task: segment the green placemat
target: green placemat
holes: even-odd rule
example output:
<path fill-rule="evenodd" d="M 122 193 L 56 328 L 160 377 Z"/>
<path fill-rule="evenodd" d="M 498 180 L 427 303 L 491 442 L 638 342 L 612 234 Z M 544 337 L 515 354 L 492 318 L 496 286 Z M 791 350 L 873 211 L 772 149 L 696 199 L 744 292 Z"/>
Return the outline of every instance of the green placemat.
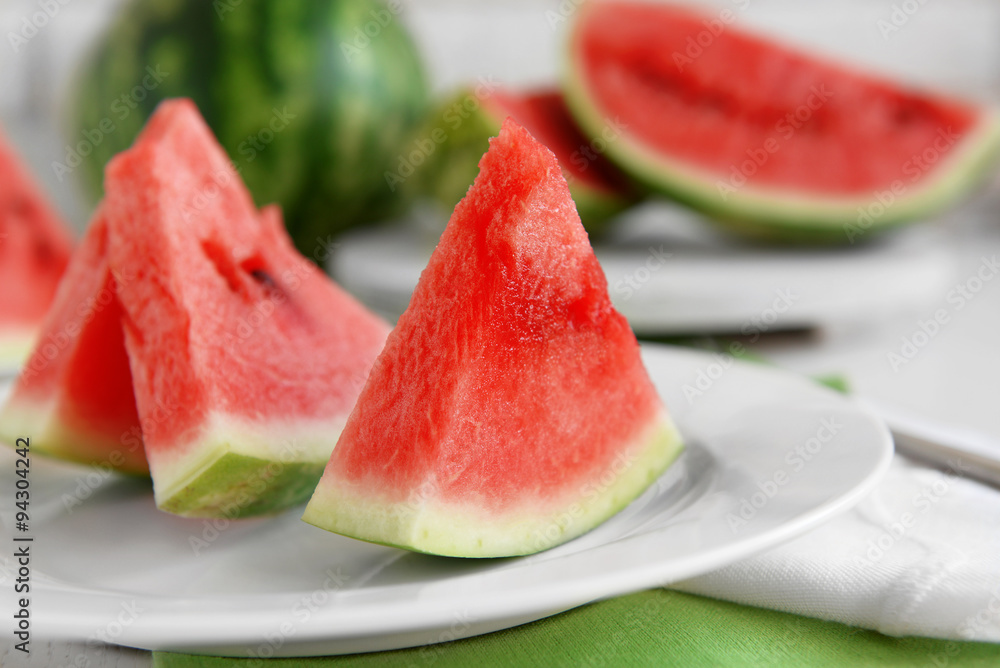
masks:
<path fill-rule="evenodd" d="M 512 629 L 443 644 L 379 653 L 298 659 L 230 659 L 154 652 L 155 668 L 249 668 L 256 665 L 271 668 L 330 668 L 409 667 L 462 668 L 481 666 L 554 667 L 709 666 L 909 666 L 940 668 L 1000 666 L 1000 644 L 963 642 L 916 638 L 896 638 L 840 624 L 725 602 L 661 589 L 647 591 L 596 603 Z"/>

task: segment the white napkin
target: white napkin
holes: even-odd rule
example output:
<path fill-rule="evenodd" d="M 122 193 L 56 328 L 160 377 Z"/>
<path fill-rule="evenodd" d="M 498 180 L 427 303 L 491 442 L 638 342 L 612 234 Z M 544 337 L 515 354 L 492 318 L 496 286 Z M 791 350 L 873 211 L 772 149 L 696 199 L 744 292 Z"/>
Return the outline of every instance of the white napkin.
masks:
<path fill-rule="evenodd" d="M 720 570 L 671 586 L 682 591 L 869 628 L 886 634 L 1000 642 L 1000 491 L 948 472 L 929 469 L 897 455 L 885 477 L 875 491 L 853 509 L 805 535 L 770 551 Z"/>

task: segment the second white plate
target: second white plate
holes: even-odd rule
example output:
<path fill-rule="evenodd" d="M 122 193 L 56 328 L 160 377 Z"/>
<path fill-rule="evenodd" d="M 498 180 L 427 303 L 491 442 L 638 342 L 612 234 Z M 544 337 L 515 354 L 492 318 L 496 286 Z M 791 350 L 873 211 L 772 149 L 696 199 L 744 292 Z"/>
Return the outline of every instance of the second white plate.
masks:
<path fill-rule="evenodd" d="M 694 224 L 689 214 L 653 205 L 635 213 L 626 242 L 595 244 L 595 252 L 605 272 L 612 301 L 638 334 L 651 336 L 715 333 L 753 333 L 859 323 L 927 306 L 955 276 L 955 262 L 947 238 L 940 228 L 925 226 L 906 229 L 855 248 L 776 249 L 740 244 Z M 369 306 L 393 321 L 402 313 L 436 243 L 437 235 L 402 226 L 360 230 L 343 236 L 334 251 L 329 267 L 335 279 Z"/>

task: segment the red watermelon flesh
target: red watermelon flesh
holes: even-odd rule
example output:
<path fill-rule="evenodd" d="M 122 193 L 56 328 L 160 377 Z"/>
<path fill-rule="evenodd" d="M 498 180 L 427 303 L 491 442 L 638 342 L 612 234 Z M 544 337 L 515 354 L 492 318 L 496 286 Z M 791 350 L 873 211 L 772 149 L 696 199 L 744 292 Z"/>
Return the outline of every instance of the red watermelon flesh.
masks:
<path fill-rule="evenodd" d="M 440 140 L 438 133 L 446 132 L 447 140 L 433 154 L 418 183 L 425 193 L 434 197 L 450 212 L 465 194 L 478 169 L 478 163 L 489 144 L 489 139 L 497 135 L 505 118 L 511 117 L 556 154 L 568 181 L 571 193 L 584 226 L 592 234 L 603 232 L 607 221 L 640 199 L 637 190 L 623 173 L 604 156 L 607 142 L 616 140 L 619 130 L 610 123 L 602 135 L 592 138 L 585 136 L 568 110 L 563 94 L 552 87 L 523 92 L 505 89 L 492 90 L 487 96 L 471 88 L 462 88 L 443 104 L 441 118 L 449 122 L 446 128 L 438 125 L 421 139 L 425 143 Z"/>
<path fill-rule="evenodd" d="M 133 395 L 131 377 L 121 326 L 121 306 L 117 297 L 116 282 L 107 262 L 108 230 L 103 210 L 99 210 L 72 258 L 32 353 L 18 379 L 11 396 L 0 415 L 0 437 L 11 444 L 23 436 L 30 436 L 33 450 L 67 459 L 133 473 L 146 473 L 148 469 L 142 445 L 140 424 Z"/>
<path fill-rule="evenodd" d="M 621 197 L 633 197 L 634 192 L 625 176 L 602 154 L 605 142 L 614 140 L 613 128 L 609 128 L 608 137 L 592 140 L 581 131 L 569 111 L 562 93 L 557 90 L 541 90 L 520 94 L 508 91 L 499 90 L 492 93 L 484 102 L 484 106 L 492 111 L 497 118 L 497 129 L 507 116 L 511 116 L 539 141 L 555 154 L 571 185 L 576 181 L 603 194 Z"/>
<path fill-rule="evenodd" d="M 997 149 L 1000 133 L 996 115 L 969 103 L 902 87 L 890 81 L 790 49 L 688 8 L 663 3 L 607 2 L 590 4 L 581 12 L 570 41 L 568 97 L 577 120 L 592 133 L 611 117 L 628 127 L 621 141 L 610 144 L 607 151 L 623 169 L 661 189 L 724 216 L 753 219 L 800 229 L 823 228 L 856 221 L 861 210 L 888 191 L 896 202 L 877 217 L 879 225 L 936 209 L 963 192 Z"/>
<path fill-rule="evenodd" d="M 67 265 L 72 249 L 72 240 L 67 227 L 52 207 L 5 137 L 0 133 L 0 365 L 20 363 L 30 350 L 38 329 L 53 299 L 60 279 Z"/>
<path fill-rule="evenodd" d="M 480 174 L 451 219 L 410 301 L 377 361 L 303 518 L 322 528 L 369 541 L 442 555 L 484 557 L 532 553 L 565 541 L 594 527 L 638 496 L 674 459 L 683 447 L 642 364 L 636 340 L 625 319 L 610 304 L 604 275 L 593 253 L 554 155 L 509 118 L 480 164 Z"/>
<path fill-rule="evenodd" d="M 258 215 L 243 184 L 190 100 L 173 100 L 162 103 L 132 148 L 108 163 L 105 184 L 110 266 L 133 279 L 118 285 L 125 341 L 157 504 L 162 509 L 189 516 L 247 515 L 271 512 L 308 498 L 390 328 L 330 281 L 320 270 L 294 250 L 275 207 Z"/>

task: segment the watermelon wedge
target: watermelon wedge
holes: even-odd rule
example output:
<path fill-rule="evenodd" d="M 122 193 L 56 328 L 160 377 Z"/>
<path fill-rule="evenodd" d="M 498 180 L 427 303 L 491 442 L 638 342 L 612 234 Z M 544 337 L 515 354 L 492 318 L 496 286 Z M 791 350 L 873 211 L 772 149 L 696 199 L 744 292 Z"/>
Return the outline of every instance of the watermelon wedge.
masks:
<path fill-rule="evenodd" d="M 612 308 L 604 276 L 575 210 L 555 156 L 509 118 L 480 163 L 480 174 L 450 220 L 409 303 L 377 361 L 305 513 L 305 521 L 328 530 L 365 540 L 434 554 L 469 557 L 494 557 L 534 553 L 578 536 L 615 514 L 642 492 L 679 454 L 683 445 L 642 364 L 636 339 L 624 318 Z"/>
<path fill-rule="evenodd" d="M 112 160 L 107 169 L 105 207 L 109 230 L 108 261 L 113 270 L 132 279 L 118 283 L 125 343 L 157 505 L 164 510 L 185 516 L 241 516 L 273 512 L 307 499 L 312 491 L 389 329 L 294 249 L 276 208 L 268 208 L 259 216 L 233 167 L 190 100 L 173 100 L 161 104 L 133 147 Z"/>
<path fill-rule="evenodd" d="M 967 192 L 1000 148 L 1000 120 L 995 112 L 942 96 L 906 89 L 892 82 L 808 55 L 737 29 L 733 11 L 709 16 L 682 6 L 658 3 L 613 1 L 587 4 L 578 13 L 568 44 L 567 101 L 577 120 L 591 134 L 601 133 L 612 118 L 624 129 L 619 141 L 609 142 L 606 153 L 624 170 L 658 190 L 715 215 L 724 224 L 753 236 L 796 241 L 853 241 L 866 232 L 936 212 Z"/>
<path fill-rule="evenodd" d="M 490 138 L 497 135 L 505 118 L 512 117 L 555 154 L 561 165 L 582 222 L 590 234 L 601 233 L 607 220 L 637 201 L 638 193 L 624 174 L 603 155 L 607 142 L 616 140 L 611 130 L 602 137 L 588 138 L 579 128 L 568 110 L 562 93 L 554 88 L 524 92 L 493 90 L 487 95 L 477 95 L 475 89 L 463 88 L 447 100 L 431 118 L 436 124 L 429 124 L 424 143 L 446 137 L 433 155 L 433 160 L 424 170 L 423 187 L 451 211 L 464 195 L 477 172 L 479 160 L 488 147 Z"/>
<path fill-rule="evenodd" d="M 34 349 L 19 376 L 10 398 L 0 413 L 0 440 L 14 444 L 19 437 L 31 436 L 32 450 L 69 460 L 112 468 L 129 473 L 146 474 L 148 469 L 142 445 L 140 422 L 133 395 L 132 382 L 121 326 L 121 307 L 117 295 L 117 280 L 112 274 L 107 261 L 108 229 L 104 210 L 98 210 L 80 245 L 74 253 Z"/>
<path fill-rule="evenodd" d="M 30 352 L 42 321 L 53 299 L 60 279 L 67 266 L 72 249 L 72 239 L 67 226 L 50 204 L 6 138 L 0 132 L 0 367 L 19 365 Z"/>
<path fill-rule="evenodd" d="M 308 499 L 389 329 L 293 249 L 276 206 L 257 212 L 235 172 L 189 100 L 163 102 L 134 147 L 114 160 L 107 179 L 107 194 L 69 268 L 38 343 L 0 416 L 0 437 L 9 443 L 30 434 L 34 449 L 67 459 L 152 475 L 158 507 L 181 515 L 238 517 L 273 512 Z"/>

